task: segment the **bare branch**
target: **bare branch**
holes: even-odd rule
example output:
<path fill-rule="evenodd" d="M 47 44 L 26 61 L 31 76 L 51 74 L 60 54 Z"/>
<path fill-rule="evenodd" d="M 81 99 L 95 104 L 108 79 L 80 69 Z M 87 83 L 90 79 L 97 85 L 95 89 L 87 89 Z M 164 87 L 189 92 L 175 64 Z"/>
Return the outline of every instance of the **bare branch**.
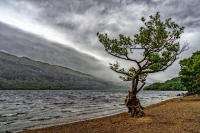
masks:
<path fill-rule="evenodd" d="M 140 69 L 142 68 L 139 62 L 136 60 L 129 58 L 128 55 L 125 55 L 126 58 L 125 58 L 121 56 L 119 56 L 110 52 L 107 50 L 106 51 L 106 52 L 115 57 L 125 60 L 132 61 L 136 63 Z"/>
<path fill-rule="evenodd" d="M 114 71 L 121 74 L 127 75 L 128 76 L 132 76 L 127 73 L 119 70 L 117 70 L 111 69 Z"/>
<path fill-rule="evenodd" d="M 141 63 L 146 60 L 147 56 L 146 54 L 145 57 L 140 61 L 138 62 Z"/>
<path fill-rule="evenodd" d="M 125 55 L 125 57 L 120 56 L 112 53 L 108 51 L 106 49 L 107 53 L 109 53 L 111 55 L 115 57 L 119 58 L 124 60 L 129 60 L 129 61 L 132 61 L 138 64 L 138 61 L 137 60 L 135 60 L 128 57 Z M 125 57 L 126 57 L 126 58 Z"/>
<path fill-rule="evenodd" d="M 143 88 L 146 83 L 144 81 L 143 83 L 137 91 L 137 93 Z"/>
<path fill-rule="evenodd" d="M 181 53 L 186 51 L 189 50 L 189 43 L 188 42 L 184 42 L 184 44 L 178 53 L 178 54 L 182 54 Z"/>

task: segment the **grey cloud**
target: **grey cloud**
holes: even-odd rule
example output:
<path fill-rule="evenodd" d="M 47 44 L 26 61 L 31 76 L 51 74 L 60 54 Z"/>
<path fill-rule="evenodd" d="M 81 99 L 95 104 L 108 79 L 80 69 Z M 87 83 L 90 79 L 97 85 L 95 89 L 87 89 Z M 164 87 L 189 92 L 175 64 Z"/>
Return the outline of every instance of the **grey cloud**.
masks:
<path fill-rule="evenodd" d="M 172 17 L 176 22 L 186 27 L 186 31 L 185 35 L 192 31 L 200 31 L 200 10 L 200 0 L 134 0 L 58 0 L 20 0 L 28 4 L 35 6 L 40 11 L 35 13 L 34 18 L 35 19 L 44 24 L 51 25 L 52 28 L 65 34 L 67 38 L 71 40 L 74 44 L 79 46 L 81 48 L 99 54 L 103 57 L 113 60 L 116 59 L 106 55 L 96 36 L 96 32 L 107 32 L 113 37 L 121 33 L 127 35 L 133 36 L 138 30 L 141 25 L 140 19 L 142 15 L 146 17 L 160 10 L 162 18 Z M 159 77 L 164 77 L 163 80 L 164 80 L 177 75 L 179 70 L 177 62 L 167 71 L 163 73 L 160 73 L 155 76 L 151 76 L 152 79 L 159 79 Z M 191 49 L 200 49 L 199 40 L 196 36 L 199 36 L 199 32 L 193 35 L 195 39 L 191 40 L 186 37 L 182 39 L 189 39 L 191 47 Z M 181 56 L 182 58 L 187 57 L 194 51 L 190 50 L 191 51 L 186 52 Z M 27 8 L 24 8 L 23 11 L 26 12 Z M 17 2 L 17 0 L 9 0 L 12 2 L 13 1 Z M 167 76 L 162 76 L 167 73 Z"/>
<path fill-rule="evenodd" d="M 1 41 L 0 46 L 0 50 L 7 51 L 7 52 L 15 55 L 28 57 L 32 59 L 41 61 L 49 63 L 63 66 L 89 74 L 95 75 L 101 78 L 103 77 L 106 79 L 113 80 L 113 76 L 112 78 L 113 73 L 103 64 L 96 59 L 87 55 L 78 52 L 68 47 L 65 47 L 59 44 L 51 42 L 34 35 L 21 31 L 18 29 L 13 28 L 7 25 L 0 23 L 0 39 Z M 108 75 L 105 77 L 106 72 Z"/>
<path fill-rule="evenodd" d="M 194 25 L 199 26 L 200 26 L 197 20 L 198 17 L 199 19 L 200 13 L 198 10 L 200 9 L 200 1 L 196 0 L 189 1 L 185 0 L 167 0 L 163 5 L 160 10 L 169 17 L 175 18 L 178 21 L 184 25 L 188 28 L 194 28 Z"/>

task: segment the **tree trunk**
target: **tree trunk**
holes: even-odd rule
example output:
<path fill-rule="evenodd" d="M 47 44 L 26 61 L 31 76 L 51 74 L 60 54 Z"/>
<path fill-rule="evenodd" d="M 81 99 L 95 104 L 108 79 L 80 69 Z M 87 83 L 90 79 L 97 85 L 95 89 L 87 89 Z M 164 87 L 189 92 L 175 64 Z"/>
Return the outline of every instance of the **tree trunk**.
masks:
<path fill-rule="evenodd" d="M 131 115 L 131 117 L 139 117 L 144 116 L 144 112 L 143 109 L 145 109 L 141 106 L 140 101 L 136 96 L 137 93 L 134 91 L 130 92 L 129 92 L 128 96 L 126 96 L 125 103 L 128 109 L 128 111 Z"/>

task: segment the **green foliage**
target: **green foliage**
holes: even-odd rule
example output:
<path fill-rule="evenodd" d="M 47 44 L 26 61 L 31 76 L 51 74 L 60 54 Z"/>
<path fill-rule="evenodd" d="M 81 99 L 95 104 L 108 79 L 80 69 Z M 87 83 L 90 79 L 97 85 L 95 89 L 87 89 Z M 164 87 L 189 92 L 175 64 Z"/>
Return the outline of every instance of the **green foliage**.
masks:
<path fill-rule="evenodd" d="M 181 82 L 181 81 L 180 77 L 177 77 L 170 80 L 165 81 L 167 82 L 161 83 L 157 82 L 145 87 L 144 86 L 144 90 L 155 90 L 170 91 L 186 91 L 186 89 Z"/>
<path fill-rule="evenodd" d="M 181 79 L 182 83 L 187 89 L 189 94 L 200 94 L 200 51 L 198 51 L 194 53 L 193 54 L 191 57 L 180 61 L 181 70 L 179 74 L 180 74 Z"/>
<path fill-rule="evenodd" d="M 150 16 L 148 21 L 142 16 L 141 20 L 144 25 L 143 27 L 140 27 L 138 34 L 135 34 L 133 40 L 131 37 L 120 34 L 118 38 L 110 39 L 107 34 L 103 34 L 97 33 L 99 40 L 104 47 L 106 52 L 111 55 L 123 60 L 128 60 L 126 61 L 134 62 L 137 66 L 134 65 L 130 68 L 126 70 L 124 68 L 120 68 L 120 64 L 118 62 L 114 64 L 110 63 L 110 68 L 114 71 L 123 75 L 119 77 L 125 81 L 132 81 L 134 85 L 133 86 L 132 90 L 137 89 L 138 82 L 142 82 L 142 86 L 137 90 L 140 90 L 144 86 L 146 77 L 149 73 L 153 73 L 163 71 L 173 64 L 177 57 L 184 49 L 181 49 L 180 46 L 179 39 L 185 28 L 180 26 L 171 20 L 171 18 L 164 20 L 166 21 L 161 21 L 159 11 L 154 16 Z M 144 56 L 140 59 L 134 58 L 137 53 L 142 51 Z"/>

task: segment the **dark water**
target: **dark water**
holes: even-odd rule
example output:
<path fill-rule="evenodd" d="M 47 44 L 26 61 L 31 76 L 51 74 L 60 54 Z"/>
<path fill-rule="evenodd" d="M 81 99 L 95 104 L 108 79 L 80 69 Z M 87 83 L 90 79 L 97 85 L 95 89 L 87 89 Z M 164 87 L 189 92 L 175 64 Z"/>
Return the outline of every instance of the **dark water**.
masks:
<path fill-rule="evenodd" d="M 36 126 L 47 124 L 59 123 L 77 121 L 91 118 L 100 117 L 117 113 L 127 111 L 124 102 L 124 97 L 128 94 L 127 90 L 112 90 L 106 91 L 92 90 L 94 91 L 86 90 L 37 90 L 33 91 L 23 90 L 0 90 L 0 132 L 7 130 L 12 131 L 24 129 L 25 127 Z M 142 105 L 145 106 L 156 103 L 172 98 L 177 97 L 176 95 L 183 92 L 173 91 L 142 91 L 139 95 Z"/>

